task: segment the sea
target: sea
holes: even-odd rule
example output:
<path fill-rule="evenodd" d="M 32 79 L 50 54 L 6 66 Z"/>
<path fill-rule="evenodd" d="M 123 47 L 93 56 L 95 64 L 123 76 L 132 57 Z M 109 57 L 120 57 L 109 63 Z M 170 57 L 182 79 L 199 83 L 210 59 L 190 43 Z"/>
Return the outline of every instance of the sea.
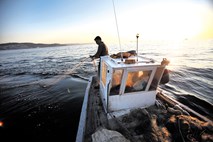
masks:
<path fill-rule="evenodd" d="M 93 43 L 89 44 L 74 44 L 65 46 L 49 47 L 41 48 L 41 47 L 25 49 L 5 50 L 0 50 L 0 142 L 18 141 L 25 142 L 56 142 L 73 142 L 75 141 L 84 95 L 87 86 L 87 82 L 90 76 L 97 74 L 97 61 L 92 61 L 88 55 L 94 55 L 97 50 L 97 45 Z M 167 67 L 169 71 L 170 80 L 167 84 L 163 84 L 158 87 L 166 94 L 177 100 L 207 117 L 213 119 L 213 40 L 186 40 L 179 41 L 162 41 L 140 40 L 138 44 L 138 54 L 145 57 L 153 59 L 157 61 L 162 61 L 164 57 L 170 61 Z M 117 43 L 106 43 L 109 49 L 109 54 L 115 54 L 121 51 L 137 50 L 137 43 L 134 41 L 122 43 L 120 47 Z"/>

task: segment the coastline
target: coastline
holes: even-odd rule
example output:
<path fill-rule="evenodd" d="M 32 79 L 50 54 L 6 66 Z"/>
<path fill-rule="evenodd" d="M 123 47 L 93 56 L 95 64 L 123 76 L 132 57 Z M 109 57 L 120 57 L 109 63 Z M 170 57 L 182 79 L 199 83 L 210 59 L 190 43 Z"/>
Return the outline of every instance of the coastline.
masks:
<path fill-rule="evenodd" d="M 12 43 L 4 43 L 0 44 L 0 50 L 8 50 L 19 49 L 23 49 L 38 48 L 53 47 L 63 46 L 74 45 L 83 44 L 87 44 L 85 43 L 80 43 L 64 44 L 55 43 L 51 44 L 37 43 L 26 42 L 20 43 L 14 42 L 10 42 Z"/>

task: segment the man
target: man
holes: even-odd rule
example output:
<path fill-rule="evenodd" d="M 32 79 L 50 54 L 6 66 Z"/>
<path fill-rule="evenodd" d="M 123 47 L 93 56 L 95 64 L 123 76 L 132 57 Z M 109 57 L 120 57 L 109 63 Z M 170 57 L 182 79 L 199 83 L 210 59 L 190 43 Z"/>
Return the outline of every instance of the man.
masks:
<path fill-rule="evenodd" d="M 98 49 L 95 55 L 91 56 L 90 54 L 90 57 L 94 59 L 99 58 L 102 56 L 108 55 L 108 48 L 107 47 L 102 40 L 100 36 L 98 36 L 94 39 L 96 43 L 97 45 L 98 43 Z"/>
<path fill-rule="evenodd" d="M 108 55 L 108 48 L 107 47 L 102 40 L 100 36 L 96 36 L 94 40 L 95 40 L 96 44 L 98 45 L 98 49 L 95 55 L 91 56 L 93 55 L 90 55 L 90 58 L 94 59 L 93 60 L 97 58 L 100 58 L 102 56 Z M 100 60 L 98 67 L 98 76 L 100 76 L 100 62 L 101 62 Z"/>

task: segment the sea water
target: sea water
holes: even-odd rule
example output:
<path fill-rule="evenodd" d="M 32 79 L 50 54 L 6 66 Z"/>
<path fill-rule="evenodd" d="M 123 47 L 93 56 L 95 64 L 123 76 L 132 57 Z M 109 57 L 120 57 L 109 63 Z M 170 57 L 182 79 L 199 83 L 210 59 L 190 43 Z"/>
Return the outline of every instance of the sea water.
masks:
<path fill-rule="evenodd" d="M 10 141 L 12 140 L 37 142 L 46 141 L 58 141 L 69 142 L 75 140 L 84 94 L 89 76 L 97 74 L 97 64 L 89 59 L 89 55 L 94 55 L 97 49 L 97 44 L 80 44 L 73 45 L 54 47 L 10 50 L 4 50 L 0 51 L 0 121 L 3 125 L 0 128 L 0 134 L 1 140 Z M 213 119 L 213 78 L 212 74 L 213 70 L 213 40 L 198 41 L 184 40 L 182 41 L 139 41 L 139 55 L 161 61 L 165 57 L 171 62 L 168 66 L 170 74 L 170 79 L 169 83 L 160 86 L 163 92 L 208 117 Z M 121 51 L 136 50 L 136 42 L 129 42 L 121 45 L 121 49 L 117 44 L 107 44 L 109 49 L 109 54 L 115 54 Z"/>

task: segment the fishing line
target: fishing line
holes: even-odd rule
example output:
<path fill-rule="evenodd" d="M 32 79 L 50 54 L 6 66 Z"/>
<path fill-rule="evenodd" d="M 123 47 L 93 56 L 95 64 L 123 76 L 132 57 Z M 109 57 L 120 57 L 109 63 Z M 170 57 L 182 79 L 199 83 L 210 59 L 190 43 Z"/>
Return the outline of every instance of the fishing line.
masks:
<path fill-rule="evenodd" d="M 84 63 L 85 63 L 86 60 L 90 58 L 88 57 L 86 57 L 84 58 L 70 70 L 66 71 L 64 74 L 56 76 L 50 80 L 55 80 L 50 82 L 52 83 L 50 83 L 46 81 L 40 80 L 29 83 L 24 84 L 16 86 L 13 86 L 13 88 L 22 87 L 26 86 L 33 85 L 37 84 L 42 87 L 45 88 L 49 87 L 57 83 L 61 80 L 67 77 L 67 75 L 71 75 L 76 69 Z M 47 84 L 49 85 L 44 85 Z"/>
<path fill-rule="evenodd" d="M 73 71 L 77 69 L 79 66 L 83 64 L 85 60 L 89 59 L 89 57 L 87 57 L 83 58 L 80 62 L 81 63 L 76 64 L 72 69 L 66 72 L 65 71 L 65 75 L 69 75 L 73 73 Z"/>
<path fill-rule="evenodd" d="M 119 43 L 120 50 L 121 54 L 121 61 L 123 61 L 123 54 L 121 48 L 121 44 L 119 31 L 117 19 L 115 8 L 114 0 L 112 0 L 113 5 L 114 13 L 116 24 L 117 32 Z"/>
<path fill-rule="evenodd" d="M 61 77 L 61 75 L 59 76 L 55 76 L 55 78 L 52 78 L 55 80 L 53 81 L 47 85 L 42 85 L 39 83 L 42 83 L 42 81 L 38 81 L 33 83 L 37 83 L 43 87 L 44 88 L 51 86 L 57 83 L 61 80 L 67 77 L 67 75 L 70 75 L 81 65 L 88 59 L 90 58 L 88 57 L 86 57 L 84 58 L 70 70 L 66 71 Z"/>
<path fill-rule="evenodd" d="M 76 64 L 72 69 L 65 72 L 63 76 L 56 80 L 53 84 L 54 84 L 61 80 L 62 78 L 63 80 L 66 76 L 67 75 L 71 75 L 73 72 L 74 71 L 80 66 L 84 63 L 85 60 L 89 59 L 89 57 L 86 57 L 79 62 L 81 63 Z"/>

